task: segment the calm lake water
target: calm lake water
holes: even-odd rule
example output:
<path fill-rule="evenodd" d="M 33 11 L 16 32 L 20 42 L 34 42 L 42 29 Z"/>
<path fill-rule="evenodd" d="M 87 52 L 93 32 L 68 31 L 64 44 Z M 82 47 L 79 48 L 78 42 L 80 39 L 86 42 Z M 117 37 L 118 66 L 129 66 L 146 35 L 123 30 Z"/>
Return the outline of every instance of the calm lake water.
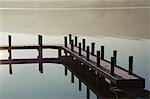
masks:
<path fill-rule="evenodd" d="M 17 65 L 12 65 L 13 67 L 13 75 L 9 75 L 8 66 L 9 65 L 0 65 L 0 99 L 86 99 L 86 85 L 83 84 L 82 88 L 83 90 L 82 91 L 78 91 L 78 80 L 75 76 L 75 83 L 71 83 L 70 72 L 69 72 L 68 76 L 64 76 L 64 66 L 60 64 L 43 64 L 44 72 L 42 75 L 38 70 L 38 64 L 19 64 Z M 146 85 L 145 89 L 150 90 L 150 84 L 149 86 L 150 80 L 150 57 L 149 59 L 150 53 L 150 40 L 142 39 L 127 39 L 123 38 L 105 37 L 94 37 L 82 36 L 78 36 L 79 38 L 79 42 L 81 42 L 82 38 L 85 38 L 88 46 L 92 42 L 96 42 L 96 50 L 100 50 L 100 46 L 103 45 L 105 46 L 105 59 L 110 60 L 111 55 L 112 57 L 113 50 L 117 50 L 118 54 L 117 59 L 117 64 L 122 67 L 128 70 L 128 57 L 130 56 L 134 56 L 134 61 L 133 72 L 138 75 L 146 79 Z M 37 35 L 23 34 L 13 34 L 12 32 L 12 45 L 35 45 L 38 43 L 37 40 L 38 39 Z M 12 57 L 15 58 L 33 58 L 37 57 L 37 51 L 35 50 L 18 50 L 16 51 L 12 51 L 13 55 Z M 55 44 L 63 44 L 63 37 L 62 35 L 58 35 L 54 36 L 43 35 L 43 44 L 50 44 L 48 45 Z M 44 57 L 58 57 L 58 51 L 56 50 L 50 50 L 46 49 L 48 50 L 44 50 Z M 0 36 L 0 45 L 7 45 L 8 43 L 7 37 L 9 33 L 1 33 Z M 0 51 L 0 59 L 7 59 L 8 55 L 7 51 Z M 90 98 L 92 99 L 96 99 L 96 95 L 91 91 Z"/>

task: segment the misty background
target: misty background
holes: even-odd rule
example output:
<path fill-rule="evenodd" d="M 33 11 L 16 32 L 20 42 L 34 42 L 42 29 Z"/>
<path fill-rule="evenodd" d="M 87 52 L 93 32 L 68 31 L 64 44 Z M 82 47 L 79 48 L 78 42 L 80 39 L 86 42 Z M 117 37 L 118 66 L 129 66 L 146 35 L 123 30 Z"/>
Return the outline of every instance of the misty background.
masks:
<path fill-rule="evenodd" d="M 68 33 L 90 36 L 113 36 L 117 37 L 138 38 L 144 38 L 149 39 L 150 37 L 149 20 L 150 10 L 150 2 L 147 0 L 85 0 L 75 0 L 77 1 L 71 0 L 0 0 L 0 32 L 27 33 L 34 33 L 36 34 L 41 33 L 45 33 L 50 35 L 61 34 L 70 34 Z"/>

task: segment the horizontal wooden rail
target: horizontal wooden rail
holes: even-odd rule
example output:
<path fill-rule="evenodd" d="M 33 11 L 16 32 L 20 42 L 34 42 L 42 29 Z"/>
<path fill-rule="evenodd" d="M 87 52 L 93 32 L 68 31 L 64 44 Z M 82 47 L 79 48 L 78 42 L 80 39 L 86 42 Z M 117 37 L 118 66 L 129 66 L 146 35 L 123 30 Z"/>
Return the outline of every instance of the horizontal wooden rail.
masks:
<path fill-rule="evenodd" d="M 43 63 L 59 63 L 59 58 L 44 58 L 40 59 L 34 58 L 36 59 L 33 58 L 31 59 L 15 59 L 7 60 L 9 59 L 5 60 L 7 59 L 1 60 L 0 59 L 0 64 L 25 64 L 38 63 L 42 62 Z"/>

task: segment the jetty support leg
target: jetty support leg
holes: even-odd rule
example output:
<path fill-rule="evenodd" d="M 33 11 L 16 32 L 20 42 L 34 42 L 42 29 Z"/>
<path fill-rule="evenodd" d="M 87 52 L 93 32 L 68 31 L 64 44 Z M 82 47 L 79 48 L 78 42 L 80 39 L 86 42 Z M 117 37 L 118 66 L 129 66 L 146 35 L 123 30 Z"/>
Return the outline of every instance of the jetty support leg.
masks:
<path fill-rule="evenodd" d="M 43 54 L 42 47 L 42 36 L 40 35 L 38 35 L 38 39 L 39 49 L 38 48 L 39 54 L 38 58 L 39 60 L 39 70 L 42 74 L 43 72 L 43 63 L 41 62 Z"/>
<path fill-rule="evenodd" d="M 82 39 L 82 48 L 84 52 L 85 50 L 85 39 Z"/>
<path fill-rule="evenodd" d="M 83 90 L 82 89 L 82 83 L 80 79 L 79 81 L 79 91 Z"/>
<path fill-rule="evenodd" d="M 104 46 L 101 46 L 101 59 L 104 60 Z"/>
<path fill-rule="evenodd" d="M 79 56 L 81 56 L 81 43 L 79 43 Z"/>
<path fill-rule="evenodd" d="M 67 47 L 67 37 L 65 35 L 64 40 L 65 47 Z"/>
<path fill-rule="evenodd" d="M 11 44 L 11 35 L 9 35 L 8 37 L 8 41 L 9 45 L 8 43 L 9 46 L 8 51 L 9 55 L 8 60 L 9 58 L 9 73 L 11 76 L 12 72 L 12 66 L 11 61 L 12 57 Z"/>
<path fill-rule="evenodd" d="M 73 35 L 69 34 L 69 44 L 71 44 L 72 36 Z"/>
<path fill-rule="evenodd" d="M 77 41 L 78 43 L 77 39 L 77 36 L 75 36 L 75 47 L 77 47 Z"/>
<path fill-rule="evenodd" d="M 95 43 L 93 43 L 95 42 L 91 43 L 91 54 L 94 55 L 95 55 Z"/>
<path fill-rule="evenodd" d="M 97 51 L 97 67 L 100 67 L 100 51 Z"/>
<path fill-rule="evenodd" d="M 65 76 L 67 76 L 68 72 L 67 73 L 67 68 L 65 66 Z"/>
<path fill-rule="evenodd" d="M 115 67 L 117 64 L 117 50 L 114 50 L 113 52 L 114 62 Z"/>
<path fill-rule="evenodd" d="M 71 83 L 74 83 L 74 75 L 71 71 Z"/>
<path fill-rule="evenodd" d="M 89 62 L 89 46 L 87 46 L 86 54 L 86 58 Z"/>
<path fill-rule="evenodd" d="M 129 74 L 132 74 L 133 72 L 132 73 L 133 69 L 133 56 L 129 56 Z"/>
<path fill-rule="evenodd" d="M 58 57 L 61 57 L 61 48 L 59 48 L 58 51 Z"/>
<path fill-rule="evenodd" d="M 111 75 L 114 75 L 114 57 L 111 57 Z"/>
<path fill-rule="evenodd" d="M 87 99 L 90 99 L 90 90 L 87 86 Z"/>
<path fill-rule="evenodd" d="M 73 39 L 72 41 L 71 39 L 71 51 L 74 51 L 74 44 L 73 46 L 74 42 Z"/>

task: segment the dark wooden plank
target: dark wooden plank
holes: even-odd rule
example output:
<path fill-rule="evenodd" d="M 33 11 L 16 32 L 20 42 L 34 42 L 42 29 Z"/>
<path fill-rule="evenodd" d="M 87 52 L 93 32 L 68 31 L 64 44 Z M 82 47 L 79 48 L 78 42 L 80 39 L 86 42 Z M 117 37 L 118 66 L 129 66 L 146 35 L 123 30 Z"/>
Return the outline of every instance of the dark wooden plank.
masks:
<path fill-rule="evenodd" d="M 0 60 L 0 64 L 25 64 L 38 63 L 42 63 L 40 62 L 45 63 L 59 63 L 60 59 L 59 61 L 59 58 L 44 58 L 40 59 L 19 59 L 5 60 Z"/>
<path fill-rule="evenodd" d="M 145 79 L 134 79 L 130 80 L 127 79 L 123 80 L 118 80 L 116 84 L 117 87 L 122 88 L 144 88 L 145 86 Z"/>
<path fill-rule="evenodd" d="M 13 46 L 12 44 L 11 49 L 39 49 L 39 45 L 29 45 L 21 46 L 17 45 L 19 46 Z M 50 49 L 48 48 L 52 49 L 56 49 L 61 48 L 62 45 L 43 45 L 42 48 L 44 49 L 48 49 L 46 48 Z M 9 46 L 0 46 L 0 50 L 8 50 L 9 48 Z"/>

